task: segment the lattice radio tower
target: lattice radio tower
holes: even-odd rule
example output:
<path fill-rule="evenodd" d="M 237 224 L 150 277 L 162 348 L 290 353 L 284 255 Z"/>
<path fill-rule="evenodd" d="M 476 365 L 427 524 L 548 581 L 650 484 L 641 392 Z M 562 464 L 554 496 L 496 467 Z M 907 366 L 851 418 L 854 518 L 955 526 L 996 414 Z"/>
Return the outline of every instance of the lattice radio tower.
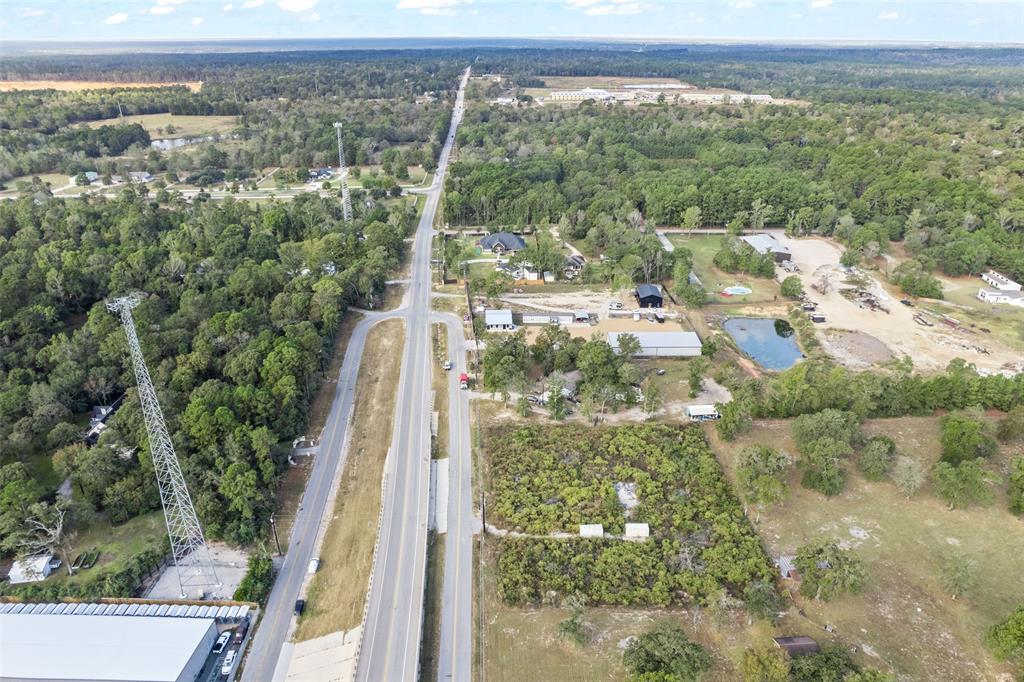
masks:
<path fill-rule="evenodd" d="M 345 161 L 342 139 L 342 129 L 343 125 L 340 121 L 333 124 L 336 131 L 339 159 L 339 171 L 342 195 L 343 216 L 346 223 L 351 223 L 353 218 L 351 201 L 347 179 L 348 171 Z"/>
<path fill-rule="evenodd" d="M 107 308 L 120 316 L 128 342 L 146 427 L 155 472 L 182 597 L 186 597 L 186 588 L 210 585 L 220 585 L 189 493 L 140 347 L 131 310 L 141 302 L 136 294 L 107 301 Z"/>

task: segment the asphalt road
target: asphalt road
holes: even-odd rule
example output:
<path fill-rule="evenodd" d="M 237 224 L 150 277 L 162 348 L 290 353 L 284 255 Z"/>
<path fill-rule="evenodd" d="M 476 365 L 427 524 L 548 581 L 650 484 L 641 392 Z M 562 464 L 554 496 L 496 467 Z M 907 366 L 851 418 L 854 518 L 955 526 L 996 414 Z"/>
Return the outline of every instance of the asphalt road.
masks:
<path fill-rule="evenodd" d="M 469 390 L 460 390 L 458 374 L 466 371 L 465 339 L 462 322 L 456 315 L 435 315 L 434 319 L 445 323 L 448 333 L 448 350 L 454 362 L 449 378 L 448 394 L 449 400 L 449 490 L 447 537 L 445 545 L 444 570 L 441 600 L 440 634 L 438 668 L 438 682 L 461 681 L 469 682 L 472 674 L 472 651 L 473 539 L 477 523 L 473 513 L 471 442 L 469 414 Z"/>
<path fill-rule="evenodd" d="M 455 103 L 449 135 L 441 152 L 434 184 L 426 194 L 425 207 L 416 233 L 406 319 L 406 344 L 402 362 L 392 445 L 385 468 L 386 484 L 380 535 L 356 675 L 357 682 L 411 682 L 417 679 L 423 614 L 429 487 L 432 353 L 429 339 L 431 276 L 431 243 L 434 223 L 457 127 L 462 116 L 467 70 L 462 79 Z"/>
<path fill-rule="evenodd" d="M 290 542 L 244 666 L 242 682 L 266 682 L 273 679 L 282 648 L 292 633 L 294 603 L 300 597 L 321 526 L 325 518 L 330 492 L 345 463 L 345 436 L 352 412 L 356 381 L 367 334 L 379 320 L 395 318 L 405 319 L 407 330 L 391 449 L 385 468 L 386 487 L 380 538 L 356 679 L 378 682 L 416 680 L 423 609 L 428 503 L 431 407 L 429 403 L 431 364 L 429 333 L 432 228 L 443 186 L 457 125 L 461 119 L 467 71 L 458 91 L 450 132 L 440 156 L 434 183 L 426 192 L 425 207 L 415 235 L 411 283 L 402 307 L 394 311 L 370 314 L 357 325 L 348 344 L 334 398 L 311 474 L 294 522 Z"/>

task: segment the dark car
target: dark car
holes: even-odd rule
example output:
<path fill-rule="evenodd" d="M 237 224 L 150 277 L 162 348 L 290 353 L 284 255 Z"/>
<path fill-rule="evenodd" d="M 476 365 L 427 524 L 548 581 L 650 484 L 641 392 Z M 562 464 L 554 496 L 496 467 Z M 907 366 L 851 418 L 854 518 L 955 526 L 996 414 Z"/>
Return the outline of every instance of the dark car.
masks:
<path fill-rule="evenodd" d="M 304 599 L 300 599 L 295 602 L 294 613 L 297 616 L 301 615 L 305 608 L 306 603 Z"/>

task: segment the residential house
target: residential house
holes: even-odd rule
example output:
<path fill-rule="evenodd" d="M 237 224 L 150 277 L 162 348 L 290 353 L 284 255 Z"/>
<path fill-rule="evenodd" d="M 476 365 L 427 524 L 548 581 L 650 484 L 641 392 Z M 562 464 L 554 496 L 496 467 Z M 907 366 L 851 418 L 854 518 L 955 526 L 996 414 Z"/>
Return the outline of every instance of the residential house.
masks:
<path fill-rule="evenodd" d="M 489 331 L 514 331 L 516 328 L 513 319 L 512 311 L 505 309 L 491 309 L 485 311 L 485 328 Z"/>
<path fill-rule="evenodd" d="M 506 232 L 498 232 L 488 235 L 481 239 L 479 243 L 482 249 L 496 254 L 513 253 L 523 250 L 525 247 L 525 242 L 521 236 Z"/>
<path fill-rule="evenodd" d="M 663 298 L 661 286 L 655 284 L 645 283 L 637 286 L 635 293 L 640 308 L 661 308 L 663 304 Z"/>

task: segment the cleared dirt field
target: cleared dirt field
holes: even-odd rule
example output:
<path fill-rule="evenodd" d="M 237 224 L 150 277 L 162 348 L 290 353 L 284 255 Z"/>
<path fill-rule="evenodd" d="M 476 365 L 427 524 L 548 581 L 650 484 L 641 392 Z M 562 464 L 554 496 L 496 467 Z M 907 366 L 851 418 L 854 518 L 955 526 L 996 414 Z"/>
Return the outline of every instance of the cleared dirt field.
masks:
<path fill-rule="evenodd" d="M 163 113 L 135 115 L 94 121 L 87 124 L 91 129 L 106 125 L 139 123 L 153 138 L 166 139 L 230 133 L 237 125 L 238 118 L 234 116 L 185 116 Z M 173 132 L 168 132 L 168 126 L 172 126 Z"/>
<path fill-rule="evenodd" d="M 1013 669 L 994 660 L 983 643 L 985 630 L 1024 599 L 1024 581 L 1020 580 L 1020 557 L 1024 555 L 1024 525 L 1007 511 L 1001 487 L 993 506 L 951 511 L 925 487 L 911 500 L 906 500 L 890 481 L 872 483 L 860 477 L 853 462 L 847 464 L 850 474 L 845 491 L 831 500 L 800 486 L 797 470 L 789 479 L 790 499 L 764 510 L 756 527 L 772 556 L 794 552 L 799 545 L 818 538 L 832 538 L 856 550 L 868 567 L 868 585 L 860 595 L 843 597 L 827 604 L 794 598 L 811 623 L 832 625 L 843 644 L 858 647 L 863 662 L 886 670 L 890 666 L 910 680 L 944 680 L 953 681 L 1000 680 Z M 888 435 L 896 441 L 899 453 L 918 460 L 928 469 L 939 459 L 939 421 L 936 416 L 867 421 L 864 432 Z M 790 421 L 758 421 L 752 431 L 733 443 L 724 443 L 712 436 L 712 444 L 725 470 L 733 477 L 736 453 L 746 444 L 763 443 L 794 453 Z M 941 568 L 954 549 L 977 560 L 976 584 L 962 597 L 954 601 L 942 589 Z M 1004 449 L 994 466 L 1022 448 Z"/>
<path fill-rule="evenodd" d="M 404 327 L 400 319 L 379 323 L 368 335 L 360 370 L 348 457 L 335 503 L 333 519 L 327 531 L 321 554 L 322 567 L 310 584 L 307 609 L 300 619 L 295 638 L 302 641 L 353 628 L 360 624 L 372 562 L 381 498 L 381 482 L 390 439 L 400 364 L 392 361 L 404 342 Z"/>
<path fill-rule="evenodd" d="M 828 320 L 820 328 L 853 330 L 874 337 L 898 356 L 909 355 L 917 369 L 927 371 L 943 370 L 953 358 L 962 358 L 986 371 L 1000 371 L 1006 363 L 1020 363 L 1024 347 L 1010 348 L 987 335 L 954 331 L 938 322 L 932 327 L 921 326 L 912 319 L 920 309 L 899 304 L 900 294 L 884 283 L 873 273 L 866 274 L 870 281 L 869 289 L 881 297 L 890 310 L 888 314 L 861 308 L 840 294 L 846 276 L 839 271 L 840 246 L 819 237 L 795 239 L 778 234 L 779 241 L 789 247 L 800 270 L 799 274 L 805 289 Z M 812 289 L 811 285 L 827 274 L 831 284 L 829 292 L 823 295 Z M 921 300 L 919 306 L 933 308 L 931 300 Z M 988 356 L 976 350 L 975 345 L 989 350 Z"/>
<path fill-rule="evenodd" d="M 0 85 L 0 91 L 35 90 L 49 89 L 70 92 L 101 89 L 132 89 L 166 87 L 178 85 L 184 86 L 197 93 L 201 88 L 203 82 L 124 82 L 102 81 L 68 81 L 46 80 L 1 80 Z"/>

